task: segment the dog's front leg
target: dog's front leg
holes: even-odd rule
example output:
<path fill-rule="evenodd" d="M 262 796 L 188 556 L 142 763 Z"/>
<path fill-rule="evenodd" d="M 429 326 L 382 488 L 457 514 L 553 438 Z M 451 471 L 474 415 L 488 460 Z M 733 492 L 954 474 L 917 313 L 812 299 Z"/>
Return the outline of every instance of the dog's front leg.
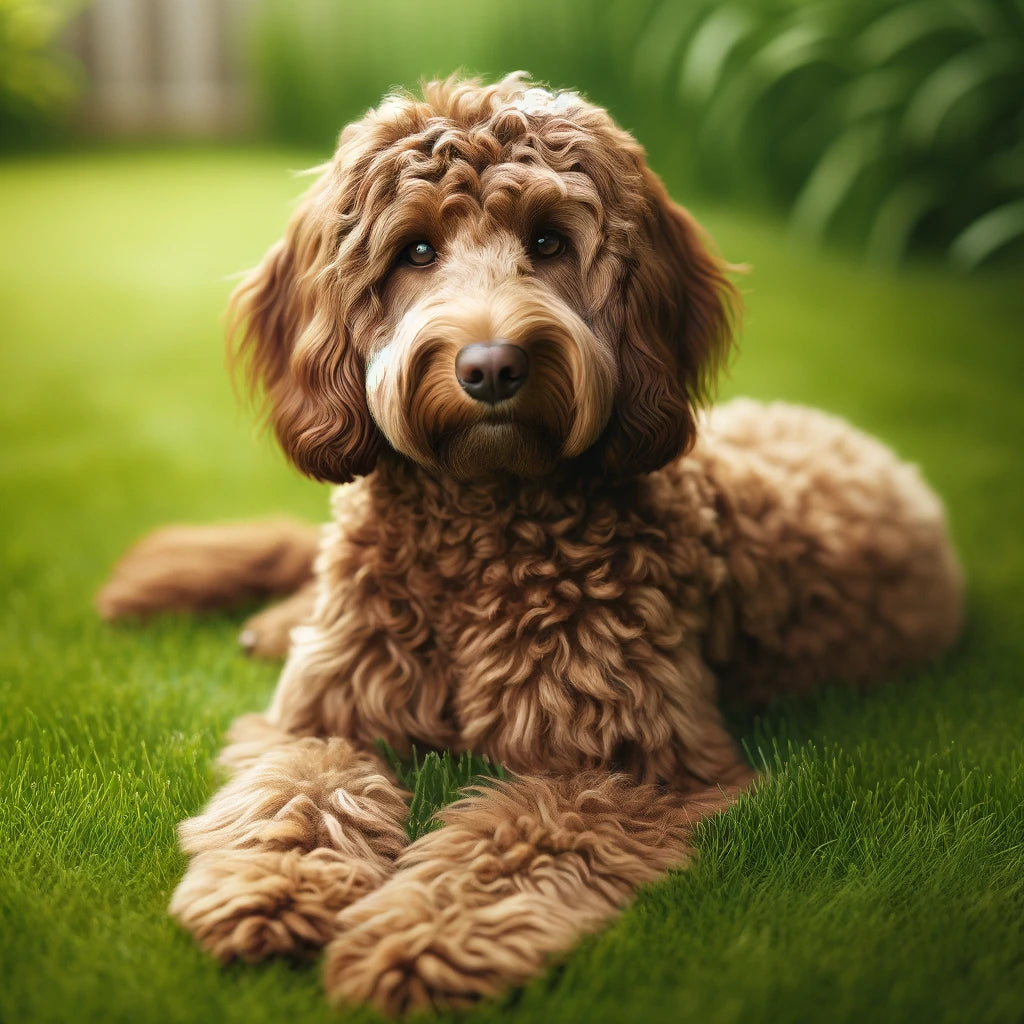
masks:
<path fill-rule="evenodd" d="M 338 912 L 387 880 L 406 841 L 403 823 L 407 813 L 406 797 L 376 756 L 360 751 L 349 739 L 296 738 L 280 731 L 256 715 L 238 722 L 235 745 L 225 752 L 227 761 L 239 770 L 200 814 L 179 826 L 183 851 L 194 856 L 172 899 L 170 910 L 202 945 L 224 961 L 238 957 L 253 960 L 276 954 L 297 955 L 317 950 L 334 936 Z"/>
<path fill-rule="evenodd" d="M 384 1012 L 396 1014 L 422 1006 L 460 1006 L 528 980 L 553 957 L 568 950 L 581 935 L 597 930 L 630 899 L 636 887 L 689 860 L 694 822 L 724 808 L 733 793 L 718 788 L 685 797 L 594 770 L 568 779 L 521 777 L 480 790 L 442 812 L 443 827 L 412 844 L 399 859 L 397 873 L 382 888 L 340 914 L 338 936 L 328 948 L 325 981 L 334 1001 L 371 1001 Z"/>

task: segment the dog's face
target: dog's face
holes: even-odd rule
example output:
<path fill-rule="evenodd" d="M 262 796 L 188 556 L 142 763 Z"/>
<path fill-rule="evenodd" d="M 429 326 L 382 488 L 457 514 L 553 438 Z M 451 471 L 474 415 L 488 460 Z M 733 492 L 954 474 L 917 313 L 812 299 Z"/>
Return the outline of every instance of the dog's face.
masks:
<path fill-rule="evenodd" d="M 343 131 L 337 152 L 304 198 L 281 240 L 233 296 L 235 319 L 253 385 L 263 385 L 278 439 L 298 468 L 317 478 L 340 483 L 371 470 L 386 445 L 420 464 L 467 481 L 503 474 L 537 478 L 588 452 L 613 477 L 660 468 L 692 441 L 693 411 L 728 348 L 733 291 L 689 216 L 670 201 L 661 183 L 645 165 L 643 151 L 605 112 L 572 94 L 551 95 L 513 76 L 494 86 L 451 80 L 426 86 L 423 100 L 395 96 Z"/>

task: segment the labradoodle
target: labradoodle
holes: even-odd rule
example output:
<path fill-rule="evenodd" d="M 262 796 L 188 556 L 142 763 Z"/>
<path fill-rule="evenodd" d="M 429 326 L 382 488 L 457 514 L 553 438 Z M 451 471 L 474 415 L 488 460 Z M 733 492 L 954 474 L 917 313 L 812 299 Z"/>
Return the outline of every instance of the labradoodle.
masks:
<path fill-rule="evenodd" d="M 638 887 L 688 860 L 695 822 L 724 808 L 752 778 L 715 706 L 722 691 L 755 701 L 841 679 L 862 683 L 936 656 L 955 639 L 961 620 L 961 580 L 940 504 L 914 468 L 842 421 L 806 408 L 742 401 L 698 412 L 729 349 L 737 295 L 692 218 L 669 198 L 637 143 L 602 109 L 571 93 L 550 94 L 516 74 L 494 85 L 452 79 L 425 85 L 422 98 L 395 94 L 346 129 L 277 243 L 233 295 L 235 350 L 289 458 L 309 476 L 340 485 L 314 561 L 315 535 L 291 524 L 162 531 L 129 553 L 98 600 L 107 616 L 218 605 L 265 592 L 296 594 L 250 624 L 243 639 L 259 653 L 291 648 L 269 710 L 237 721 L 223 759 L 231 779 L 179 833 L 190 862 L 170 909 L 199 943 L 224 960 L 325 950 L 325 986 L 334 1001 L 368 1001 L 393 1014 L 424 1005 L 460 1005 L 524 981 L 617 913 Z M 376 752 L 375 742 L 482 753 L 508 767 L 508 780 L 474 790 L 441 814 L 443 826 L 409 845 L 404 828 L 408 797 Z"/>

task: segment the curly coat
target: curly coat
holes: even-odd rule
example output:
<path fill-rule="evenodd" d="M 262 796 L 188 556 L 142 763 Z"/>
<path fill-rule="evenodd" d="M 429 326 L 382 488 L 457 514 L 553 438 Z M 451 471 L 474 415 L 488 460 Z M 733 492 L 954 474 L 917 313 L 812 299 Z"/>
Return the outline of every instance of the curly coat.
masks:
<path fill-rule="evenodd" d="M 753 777 L 724 727 L 715 701 L 721 688 L 754 701 L 833 680 L 866 681 L 934 656 L 954 640 L 961 621 L 961 581 L 940 504 L 913 468 L 843 422 L 812 410 L 742 401 L 697 414 L 729 347 L 737 300 L 723 265 L 645 163 L 642 148 L 601 109 L 572 94 L 550 95 L 514 75 L 493 86 L 455 79 L 427 84 L 422 99 L 395 95 L 346 130 L 279 241 L 233 296 L 238 355 L 289 458 L 308 475 L 339 484 L 311 586 L 252 624 L 247 641 L 262 651 L 292 645 L 269 711 L 236 722 L 224 760 L 233 776 L 202 813 L 181 825 L 182 847 L 193 857 L 170 908 L 201 943 L 223 959 L 326 949 L 326 988 L 336 1000 L 370 1000 L 386 1011 L 464 1003 L 522 981 L 615 914 L 638 886 L 689 858 L 694 823 L 722 809 Z M 127 556 L 99 600 L 108 616 L 301 588 L 310 572 L 312 538 L 292 526 L 156 534 Z M 514 774 L 446 809 L 440 830 L 406 845 L 407 796 L 373 750 L 381 738 L 401 752 L 411 746 L 472 750 L 501 762 Z M 466 346 L 493 338 L 516 345 L 529 361 L 525 386 L 498 404 L 474 400 L 452 368 Z M 417 243 L 436 258 L 422 267 L 396 257 Z M 549 256 L 534 241 L 542 234 L 561 243 Z"/>

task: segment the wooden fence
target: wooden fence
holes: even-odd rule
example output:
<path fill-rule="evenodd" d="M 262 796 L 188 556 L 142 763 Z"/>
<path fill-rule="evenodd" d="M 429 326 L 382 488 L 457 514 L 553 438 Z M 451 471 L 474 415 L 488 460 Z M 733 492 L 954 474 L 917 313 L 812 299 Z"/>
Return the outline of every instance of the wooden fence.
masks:
<path fill-rule="evenodd" d="M 236 134 L 247 129 L 251 122 L 251 108 L 243 72 L 242 47 L 246 21 L 255 0 L 93 0 L 69 25 L 65 43 L 85 69 L 86 81 L 79 114 L 84 127 L 97 133 L 127 135 L 218 136 Z"/>

